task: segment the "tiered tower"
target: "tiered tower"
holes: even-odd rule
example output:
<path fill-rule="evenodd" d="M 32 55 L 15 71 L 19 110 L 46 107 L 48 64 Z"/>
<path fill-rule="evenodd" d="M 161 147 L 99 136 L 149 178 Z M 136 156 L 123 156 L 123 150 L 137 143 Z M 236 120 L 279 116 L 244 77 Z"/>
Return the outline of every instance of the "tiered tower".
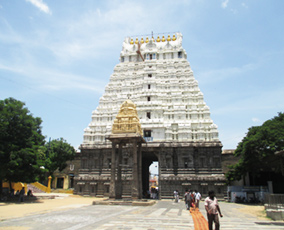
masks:
<path fill-rule="evenodd" d="M 117 64 L 103 95 L 100 99 L 99 105 L 92 115 L 92 121 L 84 131 L 84 139 L 82 147 L 98 146 L 110 143 L 104 137 L 110 134 L 113 122 L 121 105 L 128 97 L 136 104 L 139 117 L 144 133 L 144 137 L 149 141 L 168 142 L 177 141 L 218 141 L 218 134 L 217 127 L 210 117 L 209 107 L 204 102 L 203 95 L 198 86 L 198 82 L 194 79 L 193 72 L 187 59 L 187 55 L 182 46 L 182 35 L 178 33 L 175 35 L 161 38 L 158 36 L 156 40 L 146 37 L 145 42 L 143 38 L 134 42 L 132 38 L 126 38 L 123 44 L 119 65 Z"/>
<path fill-rule="evenodd" d="M 187 54 L 182 45 L 182 33 L 177 33 L 172 36 L 142 37 L 141 39 L 128 37 L 124 40 L 120 57 L 120 63 L 116 65 L 104 93 L 100 99 L 98 108 L 93 111 L 91 124 L 84 130 L 84 139 L 81 146 L 82 158 L 82 168 L 78 180 L 78 191 L 92 194 L 90 184 L 92 179 L 96 186 L 93 190 L 95 195 L 100 193 L 107 194 L 108 189 L 100 186 L 100 179 L 106 186 L 108 182 L 108 168 L 111 143 L 107 138 L 111 133 L 113 124 L 122 103 L 129 98 L 135 103 L 143 132 L 144 139 L 148 142 L 143 147 L 144 166 L 148 166 L 154 160 L 159 160 L 159 180 L 161 197 L 171 196 L 173 190 L 177 189 L 182 190 L 186 187 L 197 189 L 204 193 L 209 189 L 215 189 L 217 194 L 222 194 L 224 178 L 221 169 L 221 143 L 218 138 L 217 127 L 210 117 L 209 107 L 204 102 L 203 95 L 198 86 L 187 58 Z M 143 191 L 147 186 L 146 178 L 143 183 Z M 132 163 L 130 157 L 128 164 Z M 125 174 L 132 172 L 126 170 Z M 143 174 L 147 173 L 148 168 Z"/>

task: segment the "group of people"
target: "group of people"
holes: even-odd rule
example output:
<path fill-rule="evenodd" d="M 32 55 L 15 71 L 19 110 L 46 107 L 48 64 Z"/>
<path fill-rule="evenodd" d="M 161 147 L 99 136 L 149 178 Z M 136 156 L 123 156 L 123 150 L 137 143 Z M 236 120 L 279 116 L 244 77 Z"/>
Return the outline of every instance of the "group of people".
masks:
<path fill-rule="evenodd" d="M 184 195 L 184 199 L 187 210 L 189 210 L 191 208 L 199 208 L 199 203 L 201 199 L 201 195 L 198 191 L 194 190 L 196 191 L 187 190 L 189 191 L 186 191 Z"/>
<path fill-rule="evenodd" d="M 23 188 L 21 190 L 17 190 L 15 194 L 14 189 L 11 190 L 10 195 L 12 197 L 17 196 L 15 197 L 19 197 L 19 202 L 23 202 L 24 200 L 25 191 L 25 187 L 21 187 Z M 33 196 L 32 190 L 28 190 L 27 195 L 29 197 Z"/>
<path fill-rule="evenodd" d="M 218 214 L 222 217 L 223 217 L 216 197 L 214 191 L 210 191 L 208 192 L 208 196 L 204 201 L 205 209 L 207 214 L 209 230 L 213 230 L 213 223 L 215 223 L 215 230 L 219 230 L 220 226 Z M 196 191 L 187 190 L 184 195 L 184 199 L 187 210 L 190 210 L 191 207 L 194 211 L 196 209 L 194 208 L 199 208 L 199 204 L 202 197 L 200 193 L 199 192 L 195 190 Z M 174 196 L 175 202 L 179 202 L 179 194 L 178 190 L 174 190 Z"/>

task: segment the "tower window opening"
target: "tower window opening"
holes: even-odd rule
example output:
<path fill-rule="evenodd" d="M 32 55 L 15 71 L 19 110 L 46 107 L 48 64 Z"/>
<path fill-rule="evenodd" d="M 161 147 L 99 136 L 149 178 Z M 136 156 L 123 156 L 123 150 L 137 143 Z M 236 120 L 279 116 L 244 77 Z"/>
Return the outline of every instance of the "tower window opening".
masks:
<path fill-rule="evenodd" d="M 178 53 L 178 58 L 182 58 L 182 52 L 180 50 Z"/>
<path fill-rule="evenodd" d="M 152 76 L 152 74 L 148 74 L 148 77 L 151 78 Z"/>
<path fill-rule="evenodd" d="M 151 119 L 151 112 L 147 112 L 146 115 L 148 119 Z"/>
<path fill-rule="evenodd" d="M 188 159 L 186 157 L 184 160 L 184 168 L 188 168 Z"/>
<path fill-rule="evenodd" d="M 151 137 L 151 135 L 152 131 L 150 130 L 144 130 L 144 137 Z"/>
<path fill-rule="evenodd" d="M 148 85 L 148 89 L 151 89 L 151 85 L 149 83 Z"/>
<path fill-rule="evenodd" d="M 152 60 L 152 56 L 154 55 L 150 54 L 149 56 L 151 61 Z"/>
<path fill-rule="evenodd" d="M 111 159 L 109 159 L 107 160 L 108 168 L 111 168 L 111 162 L 112 164 Z"/>
<path fill-rule="evenodd" d="M 124 62 L 124 57 L 121 57 L 121 62 Z"/>
<path fill-rule="evenodd" d="M 128 159 L 126 158 L 124 158 L 124 164 L 127 165 L 128 163 Z"/>
<path fill-rule="evenodd" d="M 151 101 L 151 97 L 149 95 L 147 98 L 147 101 Z"/>

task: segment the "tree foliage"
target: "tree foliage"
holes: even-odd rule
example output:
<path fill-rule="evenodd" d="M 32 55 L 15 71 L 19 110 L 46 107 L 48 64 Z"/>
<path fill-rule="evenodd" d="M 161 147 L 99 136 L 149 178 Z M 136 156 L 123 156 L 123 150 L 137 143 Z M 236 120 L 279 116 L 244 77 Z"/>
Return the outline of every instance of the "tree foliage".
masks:
<path fill-rule="evenodd" d="M 45 150 L 46 158 L 45 167 L 49 172 L 50 176 L 51 175 L 55 172 L 53 171 L 57 170 L 61 171 L 66 168 L 67 164 L 66 162 L 70 160 L 73 160 L 76 154 L 74 147 L 69 144 L 62 138 L 59 139 L 56 139 L 49 142 L 45 144 Z"/>
<path fill-rule="evenodd" d="M 33 182 L 39 179 L 39 178 L 42 173 L 40 166 L 43 166 L 44 162 L 44 154 L 42 148 L 45 138 L 42 134 L 41 127 L 42 120 L 38 117 L 34 117 L 26 107 L 24 103 L 13 98 L 8 98 L 0 101 L 0 180 L 6 179 L 11 182 Z"/>
<path fill-rule="evenodd" d="M 236 164 L 231 166 L 231 170 L 226 174 L 228 181 L 239 180 L 248 173 L 255 175 L 259 172 L 263 170 L 264 171 L 268 169 L 271 170 L 272 166 L 276 171 L 281 171 L 280 165 L 274 153 L 284 149 L 284 113 L 280 113 L 272 119 L 266 121 L 260 126 L 254 126 L 248 129 L 248 133 L 238 145 L 235 151 L 235 156 L 239 156 L 240 160 Z"/>

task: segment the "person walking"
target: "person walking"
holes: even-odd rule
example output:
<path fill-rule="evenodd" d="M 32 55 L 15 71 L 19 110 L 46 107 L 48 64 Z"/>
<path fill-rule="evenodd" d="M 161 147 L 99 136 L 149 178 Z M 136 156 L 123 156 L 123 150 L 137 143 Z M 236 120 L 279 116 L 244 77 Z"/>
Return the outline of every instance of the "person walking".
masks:
<path fill-rule="evenodd" d="M 219 230 L 220 229 L 220 225 L 218 215 L 219 212 L 221 218 L 222 217 L 224 216 L 221 213 L 221 211 L 216 197 L 214 191 L 210 191 L 208 192 L 208 196 L 205 200 L 204 203 L 207 214 L 208 222 L 208 226 L 209 230 L 213 230 L 213 221 L 215 224 L 215 230 Z"/>
<path fill-rule="evenodd" d="M 25 189 L 23 186 L 22 189 L 19 194 L 19 202 L 23 202 L 24 201 Z"/>
<path fill-rule="evenodd" d="M 174 192 L 175 202 L 178 203 L 179 201 L 179 194 L 178 190 L 175 190 Z"/>
<path fill-rule="evenodd" d="M 197 191 L 196 190 L 195 197 L 195 207 L 198 208 L 199 208 L 199 203 L 201 199 L 201 194 Z"/>
<path fill-rule="evenodd" d="M 185 192 L 184 197 L 186 208 L 188 211 L 190 208 L 190 201 L 191 197 L 190 194 L 190 190 L 189 190 Z"/>

